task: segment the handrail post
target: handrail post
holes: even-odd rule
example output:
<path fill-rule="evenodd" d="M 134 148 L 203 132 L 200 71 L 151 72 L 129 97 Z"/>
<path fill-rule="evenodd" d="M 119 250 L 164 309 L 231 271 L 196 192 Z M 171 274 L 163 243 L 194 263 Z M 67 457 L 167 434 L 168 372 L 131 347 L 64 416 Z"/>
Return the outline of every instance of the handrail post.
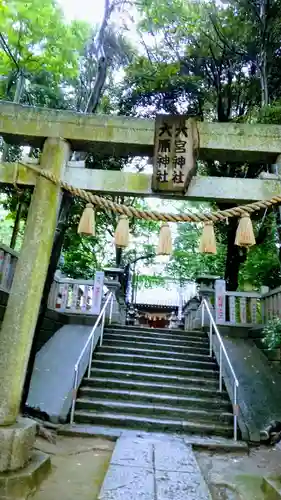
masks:
<path fill-rule="evenodd" d="M 237 441 L 237 413 L 238 409 L 237 402 L 237 384 L 235 380 L 234 382 L 234 441 Z"/>
<path fill-rule="evenodd" d="M 109 320 L 109 324 L 111 324 L 112 320 L 113 306 L 113 299 L 114 297 L 112 292 L 110 304 Z"/>
<path fill-rule="evenodd" d="M 107 306 L 109 302 L 113 297 L 109 295 L 103 308 L 99 315 L 83 349 L 75 365 L 74 370 L 74 384 L 73 388 L 72 401 L 70 415 L 70 423 L 72 424 L 74 420 L 74 416 L 76 400 L 78 388 L 78 373 L 80 364 L 83 357 L 87 352 L 88 346 L 90 343 L 90 347 L 89 360 L 88 365 L 87 378 L 90 378 L 91 373 L 92 355 L 93 357 L 94 341 L 96 328 L 102 320 L 101 326 L 100 345 L 102 345 L 104 328 L 105 322 L 105 315 Z M 84 371 L 82 375 L 84 377 Z"/>
<path fill-rule="evenodd" d="M 203 328 L 204 324 L 204 320 L 205 306 L 204 299 L 202 303 L 201 318 L 201 328 Z"/>
<path fill-rule="evenodd" d="M 213 345 L 213 325 L 211 320 L 210 319 L 209 334 L 209 356 L 212 357 Z"/>
<path fill-rule="evenodd" d="M 202 308 L 202 327 L 203 325 L 203 318 L 204 308 L 206 308 L 210 322 L 209 329 L 210 351 L 210 355 L 212 354 L 213 338 L 213 330 L 219 342 L 219 392 L 222 392 L 223 386 L 223 370 L 222 366 L 223 360 L 223 354 L 226 362 L 230 369 L 233 379 L 234 386 L 233 387 L 233 430 L 234 440 L 237 441 L 238 427 L 238 402 L 237 395 L 239 384 L 232 365 L 219 332 L 216 324 L 211 313 L 208 303 L 203 299 Z"/>
<path fill-rule="evenodd" d="M 104 327 L 105 321 L 105 310 L 104 313 L 102 317 L 101 331 L 100 340 L 100 346 L 102 346 L 103 340 Z"/>
<path fill-rule="evenodd" d="M 222 392 L 222 347 L 220 343 L 219 363 L 219 391 Z"/>
<path fill-rule="evenodd" d="M 92 335 L 90 350 L 89 357 L 88 370 L 87 377 L 89 380 L 91 373 L 91 368 L 93 352 L 94 343 L 94 339 L 95 335 Z"/>
<path fill-rule="evenodd" d="M 76 400 L 77 393 L 78 379 L 78 367 L 79 366 L 75 365 L 75 371 L 74 382 L 72 398 L 72 403 L 70 417 L 70 424 L 72 425 L 74 421 L 74 416 Z"/>

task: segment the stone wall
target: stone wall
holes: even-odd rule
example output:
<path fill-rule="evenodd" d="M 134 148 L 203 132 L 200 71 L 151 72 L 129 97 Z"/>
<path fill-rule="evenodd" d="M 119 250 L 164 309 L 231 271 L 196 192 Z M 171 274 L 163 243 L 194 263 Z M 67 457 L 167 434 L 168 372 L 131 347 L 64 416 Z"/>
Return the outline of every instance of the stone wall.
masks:
<path fill-rule="evenodd" d="M 276 368 L 280 373 L 281 371 L 281 349 L 279 348 L 270 350 L 266 348 L 266 347 L 262 340 L 263 336 L 262 331 L 262 327 L 258 327 L 251 329 L 249 332 L 249 337 L 254 341 L 256 345 L 264 354 L 267 358 L 270 364 Z"/>
<path fill-rule="evenodd" d="M 54 335 L 54 333 L 68 322 L 68 319 L 66 315 L 51 310 L 47 310 L 45 315 L 39 337 L 36 343 L 36 351 L 40 350 L 43 345 Z M 0 290 L 0 329 L 2 323 L 7 303 L 8 299 L 8 293 Z"/>
<path fill-rule="evenodd" d="M 64 315 L 52 310 L 47 310 L 43 321 L 42 326 L 39 337 L 36 343 L 36 350 L 39 351 L 44 344 L 63 326 L 64 326 L 67 321 L 67 317 Z"/>

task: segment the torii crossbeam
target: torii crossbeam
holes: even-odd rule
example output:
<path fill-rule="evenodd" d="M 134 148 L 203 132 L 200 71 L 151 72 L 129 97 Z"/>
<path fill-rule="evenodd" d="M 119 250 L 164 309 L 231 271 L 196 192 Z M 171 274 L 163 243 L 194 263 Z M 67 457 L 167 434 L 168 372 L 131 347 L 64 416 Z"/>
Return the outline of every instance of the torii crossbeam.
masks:
<path fill-rule="evenodd" d="M 0 133 L 9 142 L 38 147 L 42 147 L 47 137 L 63 138 L 67 140 L 73 150 L 93 151 L 100 154 L 120 156 L 125 155 L 147 155 L 151 157 L 153 153 L 154 127 L 154 120 L 102 115 L 88 115 L 66 111 L 35 108 L 2 101 L 0 105 Z M 225 124 L 217 123 L 197 122 L 200 140 L 199 158 L 225 161 L 229 163 L 241 161 L 275 163 L 281 148 L 281 126 L 273 125 Z M 167 196 L 176 199 L 184 199 L 235 203 L 248 202 L 271 198 L 272 196 L 281 194 L 281 185 L 276 177 L 268 176 L 258 179 L 242 179 L 227 177 L 204 177 L 196 176 L 192 180 L 185 195 L 177 193 L 168 195 L 162 192 L 161 197 Z M 64 180 L 76 187 L 103 194 L 113 194 L 141 196 L 156 196 L 151 187 L 151 175 L 137 173 L 94 170 L 84 168 L 76 169 L 82 164 L 70 162 L 63 173 Z M 15 169 L 19 168 L 16 176 L 18 185 L 34 185 L 37 175 L 21 166 L 0 163 L 0 184 L 13 183 L 15 178 Z"/>

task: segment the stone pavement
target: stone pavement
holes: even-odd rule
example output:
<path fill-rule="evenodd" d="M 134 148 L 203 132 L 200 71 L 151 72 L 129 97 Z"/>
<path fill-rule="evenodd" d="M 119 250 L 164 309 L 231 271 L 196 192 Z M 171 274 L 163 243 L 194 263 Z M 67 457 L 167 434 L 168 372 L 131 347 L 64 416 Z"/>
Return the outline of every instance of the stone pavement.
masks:
<path fill-rule="evenodd" d="M 208 488 L 198 466 L 191 444 L 186 443 L 183 438 L 170 436 L 141 435 L 121 436 L 118 440 L 112 456 L 109 468 L 99 495 L 99 500 L 210 500 L 211 498 Z"/>

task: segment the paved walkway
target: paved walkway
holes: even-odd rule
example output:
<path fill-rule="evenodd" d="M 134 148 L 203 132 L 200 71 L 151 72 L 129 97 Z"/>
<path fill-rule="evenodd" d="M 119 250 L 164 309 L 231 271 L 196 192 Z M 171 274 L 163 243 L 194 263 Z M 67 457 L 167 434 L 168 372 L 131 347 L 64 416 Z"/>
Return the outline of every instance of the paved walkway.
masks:
<path fill-rule="evenodd" d="M 210 500 L 211 496 L 199 468 L 190 444 L 186 443 L 184 439 L 170 436 L 138 435 L 133 436 L 121 435 L 116 444 L 111 460 L 109 468 L 99 495 L 99 500 Z"/>

